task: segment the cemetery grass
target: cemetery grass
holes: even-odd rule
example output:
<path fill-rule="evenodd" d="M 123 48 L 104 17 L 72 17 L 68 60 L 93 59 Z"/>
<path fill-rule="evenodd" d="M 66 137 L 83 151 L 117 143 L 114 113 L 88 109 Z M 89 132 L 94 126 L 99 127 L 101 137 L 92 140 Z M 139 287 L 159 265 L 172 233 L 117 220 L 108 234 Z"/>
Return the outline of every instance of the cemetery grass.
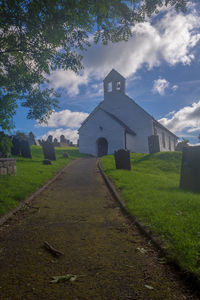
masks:
<path fill-rule="evenodd" d="M 38 146 L 31 146 L 32 155 L 32 159 L 19 157 L 14 157 L 18 160 L 16 161 L 17 171 L 17 176 L 8 176 L 10 175 L 0 177 L 0 217 L 18 205 L 19 201 L 23 200 L 42 186 L 57 173 L 60 169 L 66 165 L 71 161 L 84 155 L 80 154 L 78 148 L 72 147 L 63 147 L 55 148 L 56 154 L 56 161 L 52 161 L 52 165 L 44 165 L 42 162 L 44 158 L 43 155 L 42 147 Z M 63 153 L 67 152 L 70 158 L 63 158 Z"/>
<path fill-rule="evenodd" d="M 131 153 L 131 171 L 123 170 L 116 170 L 113 156 L 109 155 L 102 158 L 102 166 L 104 170 L 114 183 L 120 192 L 121 198 L 125 204 L 129 212 L 145 225 L 164 242 L 164 246 L 169 254 L 170 258 L 181 266 L 181 268 L 194 274 L 200 279 L 200 194 L 181 190 L 179 187 L 181 160 L 181 152 L 164 152 L 166 153 L 149 154 Z"/>

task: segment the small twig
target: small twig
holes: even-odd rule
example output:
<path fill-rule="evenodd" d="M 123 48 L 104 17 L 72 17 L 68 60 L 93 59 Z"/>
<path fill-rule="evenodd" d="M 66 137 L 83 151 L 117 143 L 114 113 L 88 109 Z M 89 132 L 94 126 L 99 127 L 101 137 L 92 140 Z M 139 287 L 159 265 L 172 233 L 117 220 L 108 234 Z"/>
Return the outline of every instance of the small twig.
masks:
<path fill-rule="evenodd" d="M 44 241 L 44 245 L 45 249 L 46 249 L 52 253 L 53 255 L 58 256 L 64 255 L 64 254 L 53 247 L 46 241 Z"/>

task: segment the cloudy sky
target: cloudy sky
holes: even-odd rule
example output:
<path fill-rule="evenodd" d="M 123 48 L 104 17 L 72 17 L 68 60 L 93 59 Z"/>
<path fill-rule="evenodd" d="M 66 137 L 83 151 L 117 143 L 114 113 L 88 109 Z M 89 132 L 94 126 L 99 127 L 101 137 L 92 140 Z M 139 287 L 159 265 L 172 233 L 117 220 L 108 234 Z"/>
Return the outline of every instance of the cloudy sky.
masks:
<path fill-rule="evenodd" d="M 141 24 L 137 24 L 132 30 L 133 36 L 129 41 L 115 44 L 110 43 L 106 46 L 93 44 L 84 54 L 83 62 L 84 70 L 78 75 L 70 71 L 55 71 L 49 76 L 50 81 L 49 85 L 62 93 L 59 109 L 54 112 L 47 125 L 41 125 L 34 121 L 26 120 L 26 109 L 19 108 L 15 119 L 16 129 L 27 132 L 32 131 L 38 138 L 45 137 L 50 134 L 57 138 L 62 134 L 76 143 L 77 131 L 83 121 L 99 102 L 103 100 L 103 86 L 102 81 L 113 67 L 127 79 L 127 93 L 132 99 L 169 129 L 181 138 L 187 138 L 193 144 L 198 142 L 197 136 L 200 132 L 200 14 L 194 4 L 188 10 L 186 14 L 181 13 L 177 14 L 172 10 L 163 10 L 161 14 L 152 18 Z"/>

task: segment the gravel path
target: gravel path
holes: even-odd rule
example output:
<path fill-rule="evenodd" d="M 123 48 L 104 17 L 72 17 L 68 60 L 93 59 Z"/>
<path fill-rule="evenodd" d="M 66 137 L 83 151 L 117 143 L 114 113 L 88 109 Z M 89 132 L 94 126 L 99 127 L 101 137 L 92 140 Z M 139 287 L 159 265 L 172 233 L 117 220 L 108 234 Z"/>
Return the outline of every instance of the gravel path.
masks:
<path fill-rule="evenodd" d="M 162 264 L 163 260 L 150 244 L 143 238 L 135 227 L 124 217 L 116 203 L 110 195 L 97 169 L 95 158 L 85 158 L 73 162 L 62 175 L 34 200 L 31 205 L 41 209 L 31 208 L 22 210 L 0 228 L 0 299 L 19 300 L 37 299 L 74 300 L 101 300 L 136 299 L 152 300 L 199 299 L 193 295 L 189 291 L 167 265 Z M 74 282 L 67 281 L 56 283 L 50 283 L 51 277 L 66 274 L 73 274 L 78 276 Z M 65 254 L 57 258 L 42 247 L 44 240 Z"/>

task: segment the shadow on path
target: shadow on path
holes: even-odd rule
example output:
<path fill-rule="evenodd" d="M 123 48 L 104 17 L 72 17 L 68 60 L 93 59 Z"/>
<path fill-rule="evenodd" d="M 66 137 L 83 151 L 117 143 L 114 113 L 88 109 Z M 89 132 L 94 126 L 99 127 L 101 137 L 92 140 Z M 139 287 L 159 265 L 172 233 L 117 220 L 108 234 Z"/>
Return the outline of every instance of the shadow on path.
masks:
<path fill-rule="evenodd" d="M 52 184 L 35 199 L 31 205 L 35 207 L 40 207 L 40 210 L 30 208 L 18 213 L 6 224 L 0 228 L 0 299 L 19 300 L 37 299 L 74 300 L 95 300 L 140 299 L 151 300 L 198 299 L 188 294 L 168 266 L 161 264 L 157 252 L 147 243 L 134 226 L 130 224 L 122 214 L 119 208 L 110 195 L 97 169 L 95 158 L 85 158 L 76 161 Z M 62 275 L 70 273 L 80 276 L 75 282 L 49 283 L 52 276 Z M 43 241 L 47 241 L 53 246 L 65 254 L 57 259 L 43 248 Z"/>

